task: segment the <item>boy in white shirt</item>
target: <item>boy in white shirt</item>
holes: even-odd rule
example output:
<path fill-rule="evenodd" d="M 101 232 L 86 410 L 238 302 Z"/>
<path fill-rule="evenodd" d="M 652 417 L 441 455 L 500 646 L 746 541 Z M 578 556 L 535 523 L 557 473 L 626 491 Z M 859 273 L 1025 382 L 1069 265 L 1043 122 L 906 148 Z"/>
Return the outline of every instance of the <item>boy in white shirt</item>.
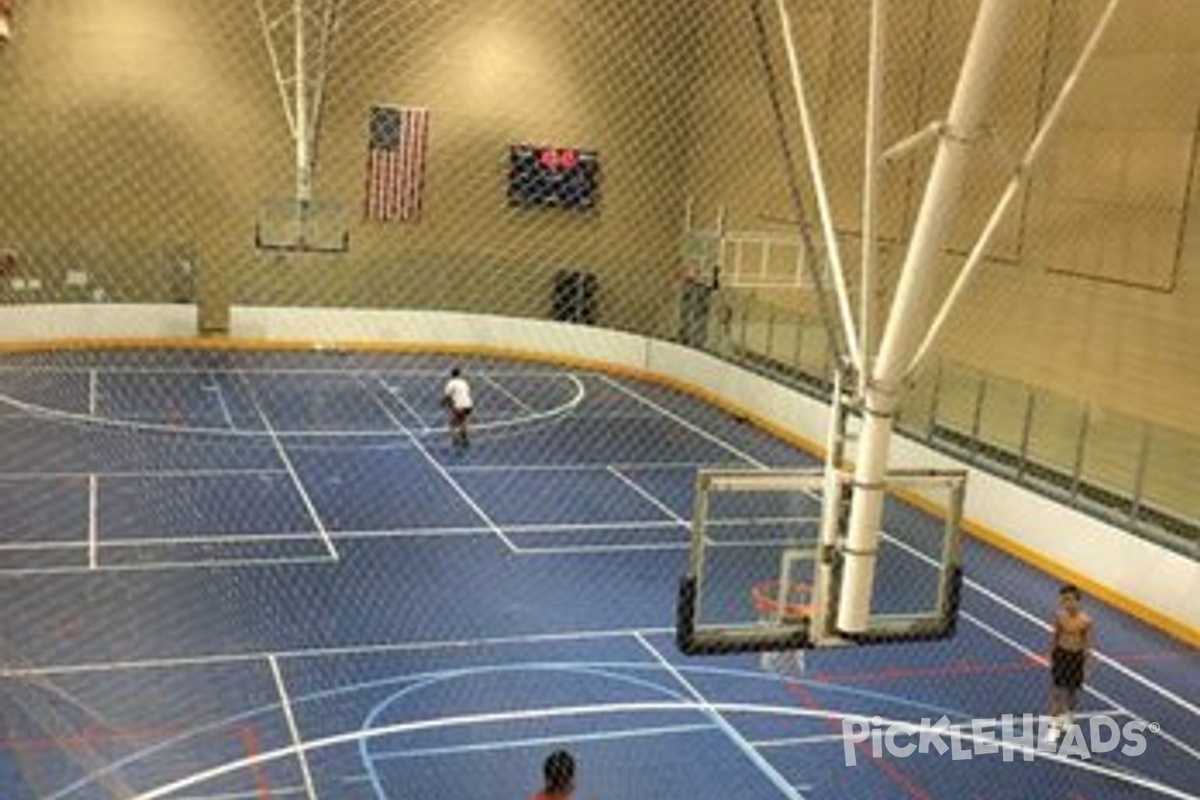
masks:
<path fill-rule="evenodd" d="M 449 412 L 449 423 L 452 442 L 457 446 L 465 447 L 469 446 L 468 430 L 468 421 L 473 409 L 473 404 L 470 386 L 466 379 L 462 377 L 460 369 L 456 367 L 451 370 L 450 377 L 445 386 L 443 397 L 443 404 Z"/>

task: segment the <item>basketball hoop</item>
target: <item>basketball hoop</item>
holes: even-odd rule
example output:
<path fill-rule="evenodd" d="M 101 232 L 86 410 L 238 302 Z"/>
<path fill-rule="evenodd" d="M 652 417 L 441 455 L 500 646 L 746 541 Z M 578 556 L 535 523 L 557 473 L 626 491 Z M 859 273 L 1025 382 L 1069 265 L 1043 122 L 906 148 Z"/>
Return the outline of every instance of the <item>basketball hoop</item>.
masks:
<path fill-rule="evenodd" d="M 811 586 L 804 583 L 789 583 L 784 597 L 778 579 L 768 579 L 756 583 L 751 590 L 751 600 L 761 626 L 769 626 L 803 622 L 810 619 L 812 610 L 810 602 Z M 805 649 L 770 651 L 760 653 L 760 669 L 785 677 L 802 677 L 805 673 Z"/>

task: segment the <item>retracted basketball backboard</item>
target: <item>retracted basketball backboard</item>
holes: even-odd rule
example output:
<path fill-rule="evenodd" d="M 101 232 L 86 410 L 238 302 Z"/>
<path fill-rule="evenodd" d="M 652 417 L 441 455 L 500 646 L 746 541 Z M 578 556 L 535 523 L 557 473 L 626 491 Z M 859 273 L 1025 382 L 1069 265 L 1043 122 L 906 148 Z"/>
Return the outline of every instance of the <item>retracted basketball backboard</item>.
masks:
<path fill-rule="evenodd" d="M 844 533 L 851 475 L 840 470 L 702 470 L 697 477 L 688 572 L 681 581 L 677 609 L 677 641 L 682 652 L 699 655 L 796 650 L 814 647 L 942 639 L 954 634 L 961 580 L 960 533 L 965 474 L 961 471 L 893 471 L 887 475 L 878 570 L 869 601 L 871 617 L 866 632 L 845 633 L 836 628 Z"/>
<path fill-rule="evenodd" d="M 294 197 L 281 197 L 263 201 L 255 231 L 255 245 L 258 250 L 289 254 L 338 254 L 349 251 L 348 217 L 344 203 L 315 199 L 299 204 Z"/>
<path fill-rule="evenodd" d="M 804 243 L 800 237 L 790 233 L 762 231 L 726 231 L 719 241 L 719 263 L 724 286 L 735 289 L 802 289 L 807 285 Z"/>
<path fill-rule="evenodd" d="M 715 228 L 685 228 L 681 243 L 682 280 L 716 289 L 806 289 L 809 285 L 804 244 L 800 237 L 788 232 L 727 230 L 720 224 Z"/>
<path fill-rule="evenodd" d="M 255 0 L 259 22 L 293 148 L 294 192 L 288 197 L 263 202 L 255 228 L 256 249 L 283 254 L 337 254 L 349 251 L 349 236 L 344 206 L 318 197 L 315 188 L 318 134 L 330 64 L 338 0 Z"/>

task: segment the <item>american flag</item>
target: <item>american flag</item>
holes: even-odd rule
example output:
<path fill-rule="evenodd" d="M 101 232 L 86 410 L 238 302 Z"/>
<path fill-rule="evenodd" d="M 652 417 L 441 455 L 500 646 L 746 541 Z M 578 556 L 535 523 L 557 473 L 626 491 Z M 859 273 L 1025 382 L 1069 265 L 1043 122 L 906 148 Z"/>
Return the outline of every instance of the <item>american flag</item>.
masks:
<path fill-rule="evenodd" d="M 369 220 L 408 222 L 418 219 L 422 208 L 426 155 L 428 144 L 429 111 L 425 108 L 407 108 L 377 105 L 370 110 L 365 216 Z"/>

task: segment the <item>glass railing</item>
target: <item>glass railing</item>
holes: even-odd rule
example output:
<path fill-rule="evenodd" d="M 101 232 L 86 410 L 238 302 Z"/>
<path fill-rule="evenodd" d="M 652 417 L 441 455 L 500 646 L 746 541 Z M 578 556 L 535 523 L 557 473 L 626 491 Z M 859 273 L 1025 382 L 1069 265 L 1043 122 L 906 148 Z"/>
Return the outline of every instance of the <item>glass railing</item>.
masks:
<path fill-rule="evenodd" d="M 1200 436 L 1108 410 L 943 358 L 932 362 L 910 386 L 897 425 L 904 432 L 966 462 L 1001 475 L 1183 553 L 1200 558 Z M 775 379 L 827 398 L 831 375 L 830 353 L 821 324 L 748 292 L 717 292 L 711 299 L 704 330 L 686 338 L 692 343 Z"/>

